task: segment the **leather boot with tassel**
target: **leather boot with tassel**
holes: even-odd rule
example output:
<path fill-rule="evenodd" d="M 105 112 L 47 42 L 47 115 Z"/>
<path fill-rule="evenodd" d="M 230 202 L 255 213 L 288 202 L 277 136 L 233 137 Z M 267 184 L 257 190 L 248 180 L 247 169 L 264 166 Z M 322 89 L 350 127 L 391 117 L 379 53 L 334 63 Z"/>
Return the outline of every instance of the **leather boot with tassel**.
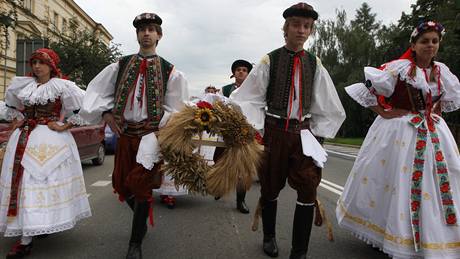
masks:
<path fill-rule="evenodd" d="M 292 237 L 292 247 L 289 259 L 307 259 L 308 246 L 312 227 L 314 210 L 314 205 L 302 205 L 298 202 L 296 206 L 294 217 Z"/>
<path fill-rule="evenodd" d="M 263 240 L 263 249 L 266 254 L 271 257 L 278 257 L 278 247 L 276 241 L 275 229 L 276 225 L 277 204 L 277 200 L 273 201 L 261 201 L 262 215 L 263 231 L 264 235 Z"/>

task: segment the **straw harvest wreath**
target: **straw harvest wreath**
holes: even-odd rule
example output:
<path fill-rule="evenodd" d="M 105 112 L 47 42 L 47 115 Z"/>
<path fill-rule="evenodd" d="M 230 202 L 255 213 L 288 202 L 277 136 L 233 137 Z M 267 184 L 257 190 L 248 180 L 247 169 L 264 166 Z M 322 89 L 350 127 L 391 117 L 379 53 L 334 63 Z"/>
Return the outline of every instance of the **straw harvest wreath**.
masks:
<path fill-rule="evenodd" d="M 208 194 L 216 196 L 222 196 L 234 190 L 239 181 L 247 191 L 250 187 L 260 162 L 262 150 L 256 139 L 259 135 L 246 120 L 243 114 L 239 111 L 237 106 L 217 101 L 212 104 L 201 100 L 194 106 L 187 106 L 180 112 L 173 115 L 167 126 L 160 130 L 158 138 L 164 159 L 168 162 L 161 168 L 164 172 L 172 177 L 175 182 L 176 186 L 185 186 L 191 193 Z M 208 132 L 211 136 L 216 135 L 222 135 L 226 147 L 222 157 L 212 166 L 207 163 L 200 154 L 194 151 L 199 147 L 192 138 L 197 135 L 201 136 L 204 131 Z"/>

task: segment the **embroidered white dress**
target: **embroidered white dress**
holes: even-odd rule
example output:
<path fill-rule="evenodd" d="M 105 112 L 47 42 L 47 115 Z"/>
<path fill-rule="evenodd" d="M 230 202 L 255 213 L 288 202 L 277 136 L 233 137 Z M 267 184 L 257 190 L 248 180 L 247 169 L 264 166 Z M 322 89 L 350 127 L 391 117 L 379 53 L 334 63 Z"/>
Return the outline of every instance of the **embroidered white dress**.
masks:
<path fill-rule="evenodd" d="M 429 131 L 426 140 L 426 150 L 422 156 L 416 155 L 416 146 L 419 141 L 418 129 L 409 122 L 416 116 L 410 114 L 399 118 L 387 119 L 378 116 L 370 128 L 359 153 L 337 205 L 336 213 L 339 225 L 351 231 L 361 239 L 379 248 L 394 258 L 460 258 L 460 228 L 457 223 L 460 216 L 460 157 L 457 145 L 445 121 L 439 116 L 432 114 L 438 138 L 432 138 Z M 436 62 L 439 72 L 440 90 L 437 82 L 427 82 L 426 78 L 431 74 L 430 70 L 424 72 L 421 68 L 416 67 L 416 75 L 413 79 L 409 75 L 411 64 L 410 60 L 397 60 L 387 64 L 384 71 L 369 67 L 364 68 L 366 79 L 372 81 L 372 86 L 377 94 L 389 97 L 393 93 L 398 77 L 422 92 L 425 98 L 430 91 L 434 97 L 441 95 L 440 100 L 443 112 L 450 112 L 460 108 L 460 83 L 444 64 Z M 442 151 L 448 175 L 453 203 L 452 211 L 456 214 L 457 224 L 448 225 L 443 208 L 443 201 L 438 178 L 439 157 L 435 157 L 436 149 Z M 347 93 L 355 100 L 365 107 L 377 105 L 376 97 L 362 84 L 355 84 L 346 88 Z M 414 170 L 417 163 L 423 173 L 423 177 L 420 183 L 420 196 L 418 216 L 414 216 L 412 207 L 413 177 L 417 177 Z M 419 225 L 420 246 L 416 248 L 414 223 Z M 421 123 L 428 127 L 425 118 Z"/>
<path fill-rule="evenodd" d="M 12 182 L 13 167 L 16 149 L 20 135 L 20 130 L 16 129 L 10 136 L 3 161 L 0 179 L 0 232 L 4 232 L 4 236 L 31 236 L 54 233 L 73 228 L 78 220 L 91 216 L 91 212 L 86 192 L 82 169 L 76 143 L 70 131 L 58 132 L 49 129 L 47 125 L 38 124 L 30 133 L 21 164 L 24 169 L 22 179 L 19 186 L 17 217 L 7 217 L 9 205 Z M 11 108 L 3 109 L 9 119 L 17 118 L 22 120 L 23 116 L 19 111 L 24 109 L 24 106 L 41 105 L 60 100 L 62 104 L 61 114 L 67 114 L 79 109 L 85 92 L 79 88 L 71 81 L 55 78 L 39 86 L 33 77 L 15 77 L 8 88 L 6 94 L 6 103 Z M 83 122 L 78 115 L 73 115 L 67 120 L 79 125 Z"/>

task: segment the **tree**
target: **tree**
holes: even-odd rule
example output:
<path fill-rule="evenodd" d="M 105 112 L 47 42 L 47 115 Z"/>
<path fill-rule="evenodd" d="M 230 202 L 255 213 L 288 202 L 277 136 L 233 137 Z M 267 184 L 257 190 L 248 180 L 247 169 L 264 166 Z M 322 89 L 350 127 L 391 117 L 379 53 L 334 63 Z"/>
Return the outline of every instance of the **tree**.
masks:
<path fill-rule="evenodd" d="M 83 88 L 105 67 L 111 63 L 115 62 L 121 55 L 117 45 L 112 44 L 108 46 L 99 40 L 95 34 L 86 30 L 80 29 L 76 23 L 71 22 L 67 33 L 61 33 L 55 41 L 51 40 L 50 48 L 57 52 L 61 59 L 61 68 L 64 75 L 68 76 L 70 80 L 74 81 Z"/>

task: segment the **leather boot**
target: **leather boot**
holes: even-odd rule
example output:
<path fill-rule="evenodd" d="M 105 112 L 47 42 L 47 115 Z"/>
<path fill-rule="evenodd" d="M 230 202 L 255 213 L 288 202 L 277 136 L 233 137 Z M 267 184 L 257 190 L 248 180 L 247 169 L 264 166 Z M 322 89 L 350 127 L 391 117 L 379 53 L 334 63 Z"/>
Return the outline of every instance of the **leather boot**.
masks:
<path fill-rule="evenodd" d="M 292 246 L 291 253 L 289 259 L 297 259 L 306 258 L 311 231 L 312 227 L 314 210 L 314 205 L 306 206 L 297 204 L 296 207 L 294 217 L 292 237 Z"/>
<path fill-rule="evenodd" d="M 241 213 L 245 214 L 249 214 L 249 209 L 245 203 L 246 190 L 237 190 L 237 208 Z"/>
<path fill-rule="evenodd" d="M 142 253 L 141 244 L 134 243 L 130 243 L 129 246 L 128 252 L 126 258 L 127 259 L 141 259 L 142 257 Z"/>
<path fill-rule="evenodd" d="M 129 242 L 129 246 L 128 253 L 126 257 L 128 259 L 138 259 L 142 258 L 142 254 L 141 247 L 142 241 L 145 236 L 147 232 L 147 220 L 149 213 L 149 207 L 151 205 L 147 202 L 139 202 L 135 201 L 134 206 L 134 212 L 132 226 L 131 237 Z"/>
<path fill-rule="evenodd" d="M 126 198 L 126 202 L 132 211 L 134 212 L 135 200 L 133 195 L 132 197 L 131 197 L 127 199 Z"/>
<path fill-rule="evenodd" d="M 266 254 L 271 257 L 278 257 L 278 247 L 276 242 L 275 233 L 276 220 L 277 208 L 277 200 L 271 201 L 261 201 L 262 215 L 263 231 L 264 235 L 263 242 L 263 249 Z"/>

